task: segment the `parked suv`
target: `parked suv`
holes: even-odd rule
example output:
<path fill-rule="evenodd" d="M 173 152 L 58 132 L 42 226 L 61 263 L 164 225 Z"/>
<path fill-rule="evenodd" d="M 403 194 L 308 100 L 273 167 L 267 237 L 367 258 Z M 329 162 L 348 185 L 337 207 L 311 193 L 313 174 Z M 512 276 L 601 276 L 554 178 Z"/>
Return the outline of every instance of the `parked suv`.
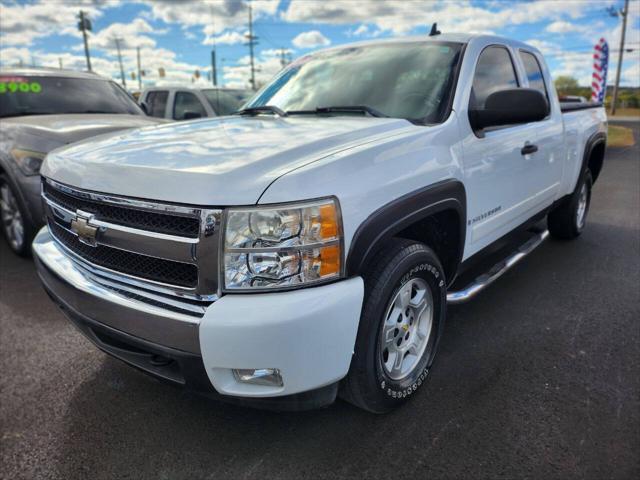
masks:
<path fill-rule="evenodd" d="M 532 250 L 550 234 L 561 239 L 577 238 L 585 228 L 592 188 L 601 170 L 606 139 L 606 117 L 602 106 L 588 104 L 563 113 L 541 53 L 530 45 L 494 36 L 440 35 L 353 44 L 310 54 L 290 64 L 237 115 L 135 131 L 57 150 L 48 156 L 43 167 L 43 191 L 48 223 L 33 242 L 38 272 L 51 297 L 86 336 L 105 352 L 157 377 L 221 399 L 270 408 L 302 409 L 328 405 L 339 395 L 370 412 L 388 412 L 424 389 L 444 328 L 448 304 L 469 300 Z"/>
<path fill-rule="evenodd" d="M 140 97 L 139 101 L 149 116 L 177 120 L 186 120 L 207 117 L 212 117 L 229 115 L 237 111 L 254 92 L 240 89 L 218 88 L 172 87 L 152 87 L 144 90 Z"/>
<path fill-rule="evenodd" d="M 157 120 L 148 118 L 128 94 L 117 84 L 95 74 L 61 70 L 28 68 L 22 69 L 0 70 L 0 198 L 0 218 L 2 222 L 2 231 L 11 249 L 21 255 L 29 255 L 32 237 L 44 223 L 41 197 L 40 166 L 46 154 L 52 149 L 102 133 L 157 124 Z"/>

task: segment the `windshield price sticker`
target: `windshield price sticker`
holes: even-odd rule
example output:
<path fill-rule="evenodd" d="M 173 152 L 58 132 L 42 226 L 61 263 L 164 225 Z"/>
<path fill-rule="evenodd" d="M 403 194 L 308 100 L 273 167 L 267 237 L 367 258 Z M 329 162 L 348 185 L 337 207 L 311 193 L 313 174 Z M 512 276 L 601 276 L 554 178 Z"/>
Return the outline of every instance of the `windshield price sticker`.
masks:
<path fill-rule="evenodd" d="M 2 77 L 0 80 L 0 94 L 9 93 L 39 93 L 42 91 L 42 87 L 40 83 L 35 81 L 29 81 L 29 79 L 23 78 L 10 78 Z"/>

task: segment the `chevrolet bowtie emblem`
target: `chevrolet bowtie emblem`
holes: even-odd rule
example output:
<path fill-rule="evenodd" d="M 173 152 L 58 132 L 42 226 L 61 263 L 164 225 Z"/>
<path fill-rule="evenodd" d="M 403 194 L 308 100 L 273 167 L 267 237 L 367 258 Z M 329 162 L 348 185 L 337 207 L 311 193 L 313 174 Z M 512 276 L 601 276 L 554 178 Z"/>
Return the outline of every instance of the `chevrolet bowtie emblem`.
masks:
<path fill-rule="evenodd" d="M 72 231 L 77 235 L 80 242 L 92 246 L 96 247 L 96 239 L 98 228 L 90 225 L 90 222 L 93 216 L 85 216 L 82 214 L 78 213 L 75 219 L 72 220 L 70 226 Z"/>

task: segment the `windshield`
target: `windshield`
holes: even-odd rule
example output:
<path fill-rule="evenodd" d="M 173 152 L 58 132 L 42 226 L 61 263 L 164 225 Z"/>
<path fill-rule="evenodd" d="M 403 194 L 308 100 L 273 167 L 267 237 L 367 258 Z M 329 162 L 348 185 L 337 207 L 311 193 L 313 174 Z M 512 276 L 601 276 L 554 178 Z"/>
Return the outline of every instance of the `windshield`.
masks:
<path fill-rule="evenodd" d="M 449 100 L 453 92 L 456 67 L 460 63 L 462 43 L 422 41 L 348 47 L 314 54 L 300 58 L 285 69 L 269 84 L 265 87 L 247 107 L 271 105 L 289 113 L 313 110 L 319 107 L 345 106 L 365 106 L 392 118 L 402 118 L 423 123 L 440 123 L 448 116 Z"/>
<path fill-rule="evenodd" d="M 207 89 L 202 90 L 207 100 L 218 116 L 229 115 L 237 111 L 242 104 L 250 97 L 253 92 L 242 90 L 232 90 Z"/>
<path fill-rule="evenodd" d="M 99 79 L 86 79 L 38 76 L 18 76 L 0 75 L 0 117 L 8 117 L 26 115 L 52 114 L 96 113 L 144 115 L 142 111 L 130 97 L 117 85 L 113 82 Z"/>

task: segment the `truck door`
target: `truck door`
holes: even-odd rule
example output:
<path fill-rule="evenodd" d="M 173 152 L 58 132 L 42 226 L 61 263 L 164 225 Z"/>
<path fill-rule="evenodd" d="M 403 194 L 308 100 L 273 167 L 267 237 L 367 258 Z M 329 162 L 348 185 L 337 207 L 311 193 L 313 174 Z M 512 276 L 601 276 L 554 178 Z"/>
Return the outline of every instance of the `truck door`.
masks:
<path fill-rule="evenodd" d="M 534 155 L 535 165 L 530 174 L 530 185 L 533 190 L 547 205 L 552 203 L 557 198 L 561 183 L 566 155 L 565 148 L 565 140 L 562 113 L 558 107 L 558 103 L 553 96 L 552 87 L 547 88 L 545 78 L 550 79 L 549 74 L 544 75 L 542 65 L 545 65 L 534 53 L 524 50 L 519 50 L 518 55 L 522 65 L 526 86 L 539 90 L 547 99 L 551 107 L 548 117 L 541 121 L 536 123 L 538 152 Z"/>
<path fill-rule="evenodd" d="M 537 196 L 538 185 L 532 185 L 532 178 L 538 175 L 536 171 L 539 162 L 537 156 L 538 140 L 537 123 L 488 128 L 474 133 L 469 125 L 461 125 L 469 130 L 463 139 L 465 185 L 467 193 L 467 232 L 465 257 L 469 256 L 511 231 L 541 209 L 542 199 Z M 520 87 L 523 83 L 519 81 L 512 53 L 506 46 L 492 45 L 484 49 L 478 57 L 471 88 L 469 109 L 482 109 L 487 98 L 490 94 L 500 90 Z"/>

